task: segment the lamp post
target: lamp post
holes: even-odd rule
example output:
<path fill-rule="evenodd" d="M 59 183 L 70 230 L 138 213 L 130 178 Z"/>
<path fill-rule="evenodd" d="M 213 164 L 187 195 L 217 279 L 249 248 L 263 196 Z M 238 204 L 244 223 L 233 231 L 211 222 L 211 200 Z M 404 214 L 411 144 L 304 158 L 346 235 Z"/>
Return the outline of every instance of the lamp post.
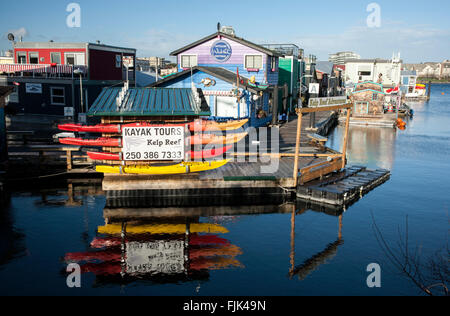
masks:
<path fill-rule="evenodd" d="M 84 109 L 83 94 L 82 81 L 82 77 L 83 71 L 79 68 L 77 68 L 77 69 L 73 71 L 73 73 L 80 76 L 80 99 L 81 111 L 83 114 Z"/>

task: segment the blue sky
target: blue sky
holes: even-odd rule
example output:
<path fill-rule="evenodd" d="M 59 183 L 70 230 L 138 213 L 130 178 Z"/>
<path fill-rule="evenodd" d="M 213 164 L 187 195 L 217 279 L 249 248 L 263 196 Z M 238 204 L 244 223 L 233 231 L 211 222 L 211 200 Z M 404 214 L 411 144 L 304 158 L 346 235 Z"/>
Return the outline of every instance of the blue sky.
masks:
<path fill-rule="evenodd" d="M 238 36 L 257 43 L 293 43 L 305 49 L 306 54 L 316 54 L 320 60 L 326 60 L 329 53 L 346 50 L 356 51 L 364 58 L 390 58 L 394 52 L 400 52 L 405 62 L 441 61 L 450 58 L 450 1 L 425 1 L 340 1 L 246 0 L 208 1 L 188 0 L 140 1 L 93 0 L 89 1 L 42 0 L 38 1 L 11 1 L 3 5 L 0 15 L 0 51 L 12 47 L 5 36 L 10 32 L 24 36 L 24 41 L 47 41 L 51 39 L 61 42 L 94 42 L 98 40 L 106 44 L 136 48 L 139 56 L 168 56 L 170 52 L 216 31 L 217 22 L 234 27 Z M 69 28 L 66 24 L 66 6 L 73 1 L 81 6 L 81 28 Z M 381 28 L 369 28 L 366 21 L 370 13 L 365 10 L 371 2 L 379 4 L 381 11 Z"/>

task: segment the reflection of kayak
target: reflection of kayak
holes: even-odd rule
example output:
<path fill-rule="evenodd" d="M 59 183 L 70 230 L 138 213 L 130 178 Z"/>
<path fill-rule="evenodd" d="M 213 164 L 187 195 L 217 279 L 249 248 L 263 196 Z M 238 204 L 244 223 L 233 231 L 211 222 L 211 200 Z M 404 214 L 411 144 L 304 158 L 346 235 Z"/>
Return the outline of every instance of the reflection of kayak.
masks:
<path fill-rule="evenodd" d="M 192 159 L 206 159 L 221 156 L 233 147 L 230 145 L 226 147 L 224 147 L 211 149 L 207 150 L 197 151 L 190 151 L 190 155 Z M 99 160 L 106 161 L 104 160 L 117 161 L 121 161 L 121 154 L 117 153 L 106 153 L 90 152 L 86 152 L 90 159 L 95 160 Z"/>
<path fill-rule="evenodd" d="M 142 225 L 136 225 L 128 224 L 126 228 L 127 234 L 135 235 L 144 234 L 186 234 L 186 224 L 180 224 Z M 190 224 L 190 233 L 201 233 L 224 234 L 230 232 L 222 226 L 216 224 L 202 223 L 196 223 L 194 224 Z M 102 234 L 113 235 L 120 235 L 122 230 L 122 224 L 109 224 L 107 225 L 98 227 L 98 233 Z"/>
<path fill-rule="evenodd" d="M 58 126 L 59 130 L 74 132 L 101 133 L 111 133 L 109 134 L 121 133 L 124 127 L 177 127 L 184 126 L 188 125 L 189 131 L 226 131 L 235 130 L 240 128 L 248 122 L 248 118 L 244 120 L 235 120 L 219 123 L 214 121 L 210 121 L 204 120 L 191 122 L 186 124 L 163 124 L 139 123 L 127 124 L 123 125 L 117 124 L 102 124 L 91 126 L 76 124 L 62 124 Z"/>
<path fill-rule="evenodd" d="M 72 138 L 60 138 L 59 141 L 62 144 L 70 145 L 83 146 L 104 147 L 120 147 L 121 145 L 121 139 L 117 138 L 104 138 L 92 139 Z"/>
<path fill-rule="evenodd" d="M 217 245 L 227 245 L 231 243 L 227 240 L 219 237 L 215 235 L 203 235 L 191 234 L 189 241 L 189 245 L 194 246 Z M 122 241 L 121 237 L 108 237 L 106 238 L 96 238 L 91 242 L 90 247 L 96 249 L 118 247 L 121 245 Z M 142 240 L 144 238 L 139 237 L 139 240 Z"/>
<path fill-rule="evenodd" d="M 213 170 L 221 167 L 227 164 L 230 160 L 220 160 L 222 161 L 200 162 L 184 162 L 176 165 L 160 166 L 96 166 L 96 172 L 111 174 L 140 174 L 157 175 L 178 174 L 195 173 L 197 172 Z"/>
<path fill-rule="evenodd" d="M 238 142 L 248 135 L 245 131 L 244 133 L 240 133 L 230 134 L 224 136 L 220 135 L 208 134 L 201 134 L 195 135 L 190 137 L 191 145 L 226 145 L 233 144 Z M 95 139 L 71 138 L 60 138 L 59 141 L 61 144 L 81 146 L 104 147 L 121 147 L 121 138 L 113 138 L 103 137 Z"/>

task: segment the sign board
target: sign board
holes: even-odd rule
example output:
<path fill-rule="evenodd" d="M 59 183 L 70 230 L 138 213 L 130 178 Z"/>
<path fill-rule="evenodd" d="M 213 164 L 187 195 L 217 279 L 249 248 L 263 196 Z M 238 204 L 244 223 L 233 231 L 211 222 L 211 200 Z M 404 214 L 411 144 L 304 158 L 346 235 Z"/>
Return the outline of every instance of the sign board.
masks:
<path fill-rule="evenodd" d="M 128 161 L 160 161 L 183 160 L 185 155 L 185 126 L 177 126 L 175 127 L 127 127 L 123 129 L 122 135 L 123 147 L 122 151 L 123 155 L 123 160 Z"/>
<path fill-rule="evenodd" d="M 64 107 L 64 116 L 69 117 L 73 117 L 74 115 L 74 108 L 72 107 Z"/>
<path fill-rule="evenodd" d="M 319 94 L 320 85 L 317 83 L 310 83 L 309 86 L 309 93 L 312 94 Z"/>
<path fill-rule="evenodd" d="M 132 68 L 134 67 L 134 57 L 132 56 L 124 56 L 123 59 L 123 64 L 125 67 Z"/>
<path fill-rule="evenodd" d="M 128 274 L 142 274 L 153 273 L 174 274 L 183 273 L 185 272 L 184 263 L 184 241 L 176 240 L 156 240 L 158 241 L 146 242 L 147 243 L 133 242 L 127 243 L 126 248 L 126 269 Z"/>
<path fill-rule="evenodd" d="M 232 49 L 229 43 L 223 40 L 219 40 L 219 41 L 214 42 L 211 48 L 210 52 L 216 61 L 221 62 L 225 62 L 230 59 L 230 58 L 232 54 Z"/>
<path fill-rule="evenodd" d="M 339 96 L 341 97 L 336 97 L 316 98 L 310 98 L 309 101 L 309 107 L 322 107 L 339 105 L 343 105 L 348 103 L 347 98 L 346 96 Z"/>
<path fill-rule="evenodd" d="M 42 94 L 42 84 L 34 83 L 26 83 L 26 93 L 35 94 Z"/>

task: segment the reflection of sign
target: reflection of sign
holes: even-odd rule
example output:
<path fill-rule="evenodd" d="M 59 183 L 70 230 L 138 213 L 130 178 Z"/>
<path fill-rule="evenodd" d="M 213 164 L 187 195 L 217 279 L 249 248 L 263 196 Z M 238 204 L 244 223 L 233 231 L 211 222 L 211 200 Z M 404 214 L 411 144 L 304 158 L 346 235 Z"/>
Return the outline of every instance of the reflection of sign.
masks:
<path fill-rule="evenodd" d="M 312 94 L 319 94 L 319 89 L 320 85 L 317 83 L 310 83 L 309 86 L 309 93 Z"/>
<path fill-rule="evenodd" d="M 337 97 L 317 98 L 310 98 L 309 101 L 309 107 L 316 107 L 329 106 L 342 105 L 347 104 L 347 98 L 346 96 L 340 96 L 342 97 Z"/>
<path fill-rule="evenodd" d="M 26 83 L 26 93 L 35 94 L 42 94 L 42 84 L 30 83 Z"/>
<path fill-rule="evenodd" d="M 64 107 L 64 116 L 66 116 L 73 117 L 74 115 L 74 108 L 72 107 Z"/>
<path fill-rule="evenodd" d="M 123 156 L 124 160 L 131 161 L 180 160 L 184 159 L 185 149 L 184 126 L 179 127 L 127 127 L 123 129 Z"/>
<path fill-rule="evenodd" d="M 220 62 L 224 62 L 228 60 L 231 57 L 232 53 L 232 49 L 230 45 L 225 41 L 221 40 L 214 42 L 211 48 L 211 54 L 214 58 L 215 59 Z"/>
<path fill-rule="evenodd" d="M 168 241 L 161 240 L 157 241 L 144 243 L 135 242 L 131 242 L 126 245 L 127 254 L 126 257 L 126 261 L 127 273 L 132 274 L 160 273 L 169 274 L 176 274 L 184 272 L 184 242 L 175 240 L 173 241 Z"/>

